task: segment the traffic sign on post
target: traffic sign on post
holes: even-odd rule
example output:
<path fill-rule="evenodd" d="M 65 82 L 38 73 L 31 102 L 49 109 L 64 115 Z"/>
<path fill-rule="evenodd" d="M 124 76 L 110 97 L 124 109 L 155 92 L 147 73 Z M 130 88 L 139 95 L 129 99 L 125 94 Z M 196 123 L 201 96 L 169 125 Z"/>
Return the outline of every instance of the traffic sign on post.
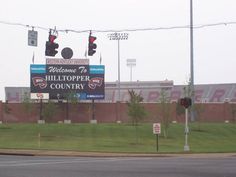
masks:
<path fill-rule="evenodd" d="M 157 135 L 156 136 L 156 147 L 158 153 L 159 147 L 159 134 L 161 134 L 161 124 L 159 123 L 154 123 L 153 126 L 153 134 Z"/>
<path fill-rule="evenodd" d="M 33 46 L 37 47 L 37 44 L 38 32 L 33 30 L 28 30 L 28 44 L 29 46 Z"/>
<path fill-rule="evenodd" d="M 161 124 L 159 123 L 154 123 L 153 126 L 153 134 L 161 134 Z"/>

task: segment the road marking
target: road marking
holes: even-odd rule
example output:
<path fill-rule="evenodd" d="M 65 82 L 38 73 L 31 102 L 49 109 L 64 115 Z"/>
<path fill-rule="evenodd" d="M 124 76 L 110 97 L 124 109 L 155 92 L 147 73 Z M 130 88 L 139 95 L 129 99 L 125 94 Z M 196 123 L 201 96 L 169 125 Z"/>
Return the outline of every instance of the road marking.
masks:
<path fill-rule="evenodd" d="M 12 161 L 0 162 L 0 167 L 12 167 L 27 166 L 42 165 L 46 165 L 63 164 L 81 163 L 92 163 L 101 162 L 105 162 L 110 161 L 108 162 L 122 161 L 126 160 L 124 161 L 131 160 L 129 161 L 135 160 L 135 161 L 139 159 L 146 160 L 151 158 L 94 158 L 90 159 L 85 158 L 81 159 L 75 159 L 57 160 L 26 160 Z"/>

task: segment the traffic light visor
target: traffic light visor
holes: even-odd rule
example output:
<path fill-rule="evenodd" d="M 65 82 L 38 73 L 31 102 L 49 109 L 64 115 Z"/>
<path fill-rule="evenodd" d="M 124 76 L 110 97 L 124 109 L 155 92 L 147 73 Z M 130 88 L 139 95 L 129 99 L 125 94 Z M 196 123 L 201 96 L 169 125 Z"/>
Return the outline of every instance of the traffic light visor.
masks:
<path fill-rule="evenodd" d="M 54 41 L 57 37 L 54 35 L 49 35 L 49 40 L 52 44 Z"/>
<path fill-rule="evenodd" d="M 192 105 L 192 101 L 191 98 L 187 97 L 183 97 L 185 98 L 181 98 L 180 101 L 180 105 L 184 106 L 186 109 Z"/>
<path fill-rule="evenodd" d="M 96 39 L 97 38 L 93 36 L 89 36 L 89 43 L 93 43 Z"/>

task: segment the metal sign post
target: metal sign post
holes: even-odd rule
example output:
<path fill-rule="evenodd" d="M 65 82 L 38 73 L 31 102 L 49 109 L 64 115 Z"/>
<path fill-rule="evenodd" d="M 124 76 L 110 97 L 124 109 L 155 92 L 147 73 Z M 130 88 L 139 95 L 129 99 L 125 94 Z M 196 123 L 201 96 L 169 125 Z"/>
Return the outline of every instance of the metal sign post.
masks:
<path fill-rule="evenodd" d="M 153 126 L 153 134 L 157 135 L 156 136 L 156 149 L 158 153 L 159 150 L 159 134 L 161 134 L 161 124 L 159 123 L 154 123 Z"/>
<path fill-rule="evenodd" d="M 188 135 L 189 131 L 188 124 L 188 110 L 189 109 L 185 108 L 185 140 L 184 151 L 190 151 L 190 148 L 188 144 Z"/>

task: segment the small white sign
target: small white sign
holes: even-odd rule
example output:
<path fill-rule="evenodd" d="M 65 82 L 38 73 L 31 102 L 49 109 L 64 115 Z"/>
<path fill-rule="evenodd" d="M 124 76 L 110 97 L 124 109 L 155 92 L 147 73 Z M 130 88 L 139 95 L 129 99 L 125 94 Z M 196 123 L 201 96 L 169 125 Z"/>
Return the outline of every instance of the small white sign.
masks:
<path fill-rule="evenodd" d="M 49 93 L 31 93 L 31 99 L 49 99 Z"/>
<path fill-rule="evenodd" d="M 46 58 L 46 64 L 55 65 L 89 65 L 89 59 L 69 59 L 53 58 Z"/>
<path fill-rule="evenodd" d="M 33 30 L 28 30 L 28 45 L 31 46 L 37 46 L 37 44 L 38 32 Z"/>
<path fill-rule="evenodd" d="M 136 59 L 127 59 L 127 66 L 136 66 Z"/>
<path fill-rule="evenodd" d="M 159 123 L 154 123 L 153 126 L 153 134 L 161 134 L 161 124 Z"/>

